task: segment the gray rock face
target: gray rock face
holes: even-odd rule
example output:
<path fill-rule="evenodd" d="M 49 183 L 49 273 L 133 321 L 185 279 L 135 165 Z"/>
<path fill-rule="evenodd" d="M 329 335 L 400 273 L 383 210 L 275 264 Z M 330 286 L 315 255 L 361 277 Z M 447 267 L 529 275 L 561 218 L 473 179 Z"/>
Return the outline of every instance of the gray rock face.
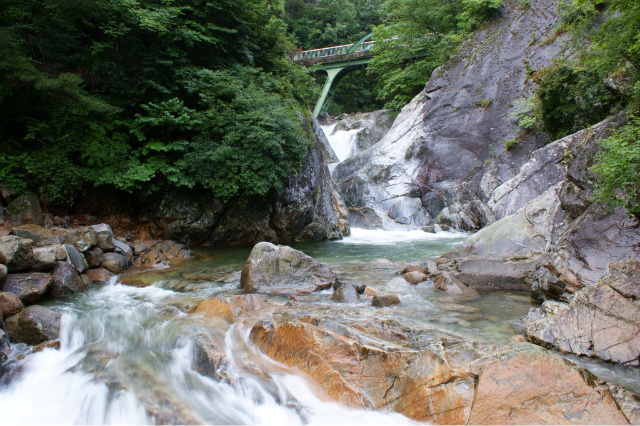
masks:
<path fill-rule="evenodd" d="M 518 148 L 506 151 L 503 142 L 518 136 L 518 127 L 509 116 L 517 110 L 516 100 L 530 95 L 534 87 L 527 74 L 527 67 L 537 70 L 549 65 L 562 48 L 566 37 L 560 36 L 551 43 L 541 43 L 556 27 L 559 18 L 554 14 L 556 3 L 552 0 L 531 1 L 531 8 L 521 8 L 518 1 L 505 1 L 501 18 L 494 19 L 465 44 L 456 57 L 435 71 L 424 89 L 400 114 L 389 131 L 378 144 L 338 165 L 333 173 L 357 226 L 395 228 L 419 227 L 433 223 L 442 223 L 466 230 L 478 229 L 494 220 L 493 213 L 487 204 L 495 188 L 518 173 L 519 166 L 528 160 L 530 152 L 544 144 L 545 136 L 532 134 L 519 136 Z"/>
<path fill-rule="evenodd" d="M 299 170 L 284 182 L 283 188 L 276 194 L 265 200 L 236 201 L 224 204 L 218 200 L 199 200 L 193 197 L 179 201 L 167 198 L 157 209 L 158 215 L 165 218 L 167 225 L 163 238 L 190 244 L 245 245 L 265 241 L 278 242 L 336 239 L 349 234 L 348 212 L 339 192 L 332 181 L 320 148 L 323 144 L 322 138 L 316 137 L 313 148 L 309 150 Z M 322 131 L 314 119 L 314 131 L 318 136 Z"/>
<path fill-rule="evenodd" d="M 546 301 L 541 308 L 532 309 L 523 320 L 523 331 L 526 337 L 533 342 L 556 348 L 562 351 L 582 355 L 594 356 L 606 360 L 636 366 L 640 364 L 640 261 L 632 260 L 609 265 L 609 273 L 595 285 L 583 289 L 573 295 L 568 304 L 551 301 Z"/>
<path fill-rule="evenodd" d="M 34 305 L 27 308 L 18 314 L 11 317 L 6 321 L 6 330 L 10 340 L 13 343 L 25 343 L 31 345 L 36 345 L 49 340 L 53 340 L 59 338 L 61 319 L 61 314 L 43 306 Z"/>
<path fill-rule="evenodd" d="M 455 260 L 449 268 L 463 283 L 480 288 L 511 288 L 532 289 L 539 299 L 567 300 L 569 296 L 584 287 L 594 285 L 605 273 L 607 264 L 631 258 L 640 259 L 640 252 L 628 249 L 640 243 L 640 232 L 635 221 L 626 215 L 622 208 L 610 215 L 600 204 L 593 204 L 590 199 L 594 180 L 589 171 L 597 146 L 594 141 L 607 135 L 616 120 L 612 119 L 552 143 L 534 152 L 531 161 L 524 164 L 517 175 L 494 190 L 493 206 L 500 220 L 470 237 L 463 248 L 447 256 Z M 527 197 L 536 196 L 547 185 L 546 190 L 527 202 Z"/>
<path fill-rule="evenodd" d="M 7 236 L 5 237 L 0 237 L 0 251 L 6 260 L 6 265 L 9 273 L 21 271 L 29 269 L 35 261 L 32 247 L 33 243 L 32 241 L 15 236 Z"/>
<path fill-rule="evenodd" d="M 114 236 L 113 232 L 111 228 L 108 224 L 98 224 L 91 227 L 96 231 L 97 237 L 97 247 L 106 252 L 114 251 L 115 247 L 113 242 Z"/>
<path fill-rule="evenodd" d="M 21 273 L 17 274 L 9 274 L 4 283 L 0 287 L 0 291 L 13 293 L 22 301 L 24 305 L 30 305 L 35 303 L 42 297 L 44 296 L 52 282 L 52 278 L 51 274 L 41 273 Z"/>
<path fill-rule="evenodd" d="M 53 280 L 51 286 L 49 287 L 48 294 L 53 297 L 63 297 L 75 294 L 76 293 L 84 291 L 85 287 L 85 284 L 76 270 L 71 264 L 64 262 L 59 262 L 56 267 L 53 273 Z"/>
<path fill-rule="evenodd" d="M 242 271 L 240 284 L 240 288 L 246 291 L 276 294 L 306 294 L 330 288 L 336 280 L 336 276 L 328 267 L 299 251 L 286 246 L 278 246 L 265 242 L 261 242 L 254 247 Z"/>

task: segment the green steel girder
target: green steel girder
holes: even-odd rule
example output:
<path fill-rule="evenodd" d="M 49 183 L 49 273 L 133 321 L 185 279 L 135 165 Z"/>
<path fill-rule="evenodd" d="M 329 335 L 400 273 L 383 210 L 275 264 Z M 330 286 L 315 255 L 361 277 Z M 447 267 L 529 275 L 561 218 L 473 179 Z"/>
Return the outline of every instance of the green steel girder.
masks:
<path fill-rule="evenodd" d="M 325 71 L 328 76 L 324 86 L 320 97 L 315 106 L 313 113 L 316 118 L 325 113 L 334 94 L 338 84 L 343 77 L 354 70 L 361 69 L 369 63 L 370 57 L 363 58 L 334 62 L 320 64 L 317 68 L 319 70 Z"/>

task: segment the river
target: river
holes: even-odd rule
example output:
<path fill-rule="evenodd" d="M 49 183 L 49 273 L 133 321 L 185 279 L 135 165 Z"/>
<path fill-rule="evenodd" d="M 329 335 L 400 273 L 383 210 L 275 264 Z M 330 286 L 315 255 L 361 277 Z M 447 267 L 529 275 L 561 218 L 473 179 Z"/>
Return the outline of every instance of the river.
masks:
<path fill-rule="evenodd" d="M 203 299 L 238 294 L 239 272 L 250 251 L 250 247 L 198 250 L 198 258 L 165 270 L 132 271 L 122 277 L 102 285 L 95 285 L 86 292 L 70 298 L 49 302 L 49 307 L 63 313 L 61 350 L 47 349 L 31 355 L 25 345 L 17 344 L 9 361 L 3 365 L 4 372 L 0 386 L 0 409 L 3 424 L 148 424 L 152 423 L 229 424 L 318 424 L 339 423 L 396 424 L 412 422 L 398 414 L 350 409 L 326 400 L 306 381 L 291 370 L 262 355 L 248 340 L 248 329 L 205 320 L 185 312 Z M 341 241 L 305 243 L 294 246 L 332 267 L 340 277 L 399 294 L 403 303 L 393 310 L 393 315 L 496 341 L 507 341 L 512 335 L 507 321 L 523 316 L 530 305 L 526 295 L 492 293 L 468 304 L 484 312 L 475 316 L 441 309 L 438 292 L 427 286 L 423 288 L 400 282 L 394 272 L 407 262 L 426 260 L 448 251 L 466 238 L 464 234 L 443 233 L 366 231 L 355 229 L 352 236 Z M 215 337 L 223 347 L 228 360 L 218 381 L 194 370 L 195 343 L 202 334 Z M 309 299 L 303 307 L 319 315 L 337 311 L 328 290 Z M 350 316 L 361 318 L 376 314 L 377 310 L 362 302 L 343 308 L 337 316 L 346 321 Z M 494 314 L 496 303 L 503 307 L 498 314 Z"/>

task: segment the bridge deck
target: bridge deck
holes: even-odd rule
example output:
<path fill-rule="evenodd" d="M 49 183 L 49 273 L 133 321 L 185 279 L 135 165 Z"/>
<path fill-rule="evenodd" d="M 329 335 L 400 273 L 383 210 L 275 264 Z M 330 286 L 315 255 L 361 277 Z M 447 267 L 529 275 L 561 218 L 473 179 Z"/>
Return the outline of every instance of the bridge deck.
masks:
<path fill-rule="evenodd" d="M 372 49 L 375 43 L 374 41 L 370 41 L 359 44 L 351 53 L 350 50 L 355 44 L 336 46 L 299 52 L 295 53 L 293 57 L 294 62 L 306 65 L 311 65 L 320 63 L 335 62 L 372 57 L 373 55 Z"/>

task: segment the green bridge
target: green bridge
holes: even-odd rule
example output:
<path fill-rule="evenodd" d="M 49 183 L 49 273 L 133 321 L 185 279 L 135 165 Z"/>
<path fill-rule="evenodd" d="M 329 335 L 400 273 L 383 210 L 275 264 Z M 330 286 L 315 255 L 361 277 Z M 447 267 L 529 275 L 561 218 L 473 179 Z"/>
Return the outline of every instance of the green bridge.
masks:
<path fill-rule="evenodd" d="M 309 66 L 316 66 L 317 70 L 322 70 L 326 72 L 328 76 L 320 97 L 315 106 L 313 113 L 315 117 L 326 114 L 331 99 L 340 80 L 347 74 L 352 71 L 365 67 L 368 63 L 373 55 L 372 49 L 375 43 L 374 41 L 367 41 L 371 38 L 372 34 L 370 34 L 354 44 L 330 47 L 299 52 L 293 55 L 293 61 L 298 64 Z"/>

